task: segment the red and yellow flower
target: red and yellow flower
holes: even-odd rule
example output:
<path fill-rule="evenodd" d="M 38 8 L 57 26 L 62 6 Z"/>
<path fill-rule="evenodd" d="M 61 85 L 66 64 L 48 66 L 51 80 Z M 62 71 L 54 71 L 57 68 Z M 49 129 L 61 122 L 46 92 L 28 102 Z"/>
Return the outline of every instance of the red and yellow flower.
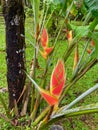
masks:
<path fill-rule="evenodd" d="M 49 55 L 50 55 L 53 50 L 54 47 L 53 46 L 51 47 L 48 46 L 48 34 L 46 29 L 44 28 L 42 32 L 41 39 L 40 38 L 42 49 L 43 47 L 43 51 L 40 50 L 40 53 L 44 59 L 47 59 Z"/>
<path fill-rule="evenodd" d="M 65 70 L 63 61 L 61 59 L 59 60 L 58 60 L 57 64 L 52 73 L 50 83 L 50 90 L 47 91 L 38 86 L 36 86 L 36 87 L 40 93 L 41 95 L 50 106 L 54 106 L 53 105 L 57 106 L 58 104 L 59 98 L 63 90 L 66 78 L 65 75 Z"/>

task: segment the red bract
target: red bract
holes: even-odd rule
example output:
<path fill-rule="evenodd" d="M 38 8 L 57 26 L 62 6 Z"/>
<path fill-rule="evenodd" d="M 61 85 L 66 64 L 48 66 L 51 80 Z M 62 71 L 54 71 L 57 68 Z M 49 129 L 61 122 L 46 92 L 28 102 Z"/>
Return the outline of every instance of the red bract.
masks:
<path fill-rule="evenodd" d="M 53 105 L 59 104 L 58 103 L 58 99 L 52 95 L 48 92 L 44 90 L 42 90 L 41 93 L 42 97 L 45 99 L 48 104 L 52 106 Z"/>
<path fill-rule="evenodd" d="M 47 47 L 48 45 L 48 34 L 46 29 L 43 29 L 41 37 L 41 44 L 43 48 Z"/>
<path fill-rule="evenodd" d="M 50 90 L 51 94 L 59 98 L 60 95 L 63 89 L 65 82 L 65 73 L 64 64 L 62 60 L 59 60 L 57 64 L 52 73 L 50 85 Z"/>
<path fill-rule="evenodd" d="M 87 49 L 88 54 L 91 54 L 92 50 L 91 49 Z"/>

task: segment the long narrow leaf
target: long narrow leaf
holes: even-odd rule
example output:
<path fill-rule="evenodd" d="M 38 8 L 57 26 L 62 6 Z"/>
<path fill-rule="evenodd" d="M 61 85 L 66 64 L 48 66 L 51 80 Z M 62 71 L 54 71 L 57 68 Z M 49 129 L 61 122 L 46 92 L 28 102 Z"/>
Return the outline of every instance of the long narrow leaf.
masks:
<path fill-rule="evenodd" d="M 62 111 L 66 111 L 67 110 L 73 106 L 81 100 L 90 94 L 97 89 L 98 89 L 98 84 L 96 84 L 96 85 L 89 89 L 87 91 L 82 94 L 68 105 L 62 108 Z"/>
<path fill-rule="evenodd" d="M 41 89 L 37 83 L 25 72 L 27 76 L 32 82 L 35 86 L 35 88 L 39 91 L 41 91 Z"/>
<path fill-rule="evenodd" d="M 39 130 L 43 130 L 44 129 L 53 123 L 55 123 L 55 122 L 65 118 L 75 116 L 87 114 L 94 113 L 98 113 L 98 103 L 94 104 L 92 104 L 88 105 L 75 108 L 64 111 L 61 112 L 63 113 L 59 113 L 55 115 L 53 115 L 51 116 L 49 121 L 45 124 L 39 128 Z"/>
<path fill-rule="evenodd" d="M 79 115 L 85 114 L 98 112 L 98 103 L 94 104 L 92 104 L 88 105 L 75 108 L 64 111 L 61 111 L 61 113 L 59 113 L 51 117 L 51 119 L 56 118 L 62 117 L 63 116 L 67 117 Z"/>
<path fill-rule="evenodd" d="M 38 22 L 39 24 L 38 18 L 39 20 L 39 10 L 40 0 L 33 0 L 32 6 L 33 4 L 34 17 L 35 27 L 37 27 Z"/>

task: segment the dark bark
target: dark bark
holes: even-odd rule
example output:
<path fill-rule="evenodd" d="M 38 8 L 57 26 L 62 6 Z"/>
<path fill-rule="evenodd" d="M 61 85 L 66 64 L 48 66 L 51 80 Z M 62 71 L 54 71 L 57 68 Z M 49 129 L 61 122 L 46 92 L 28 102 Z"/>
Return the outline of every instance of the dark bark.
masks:
<path fill-rule="evenodd" d="M 32 8 L 32 6 L 30 0 L 23 0 L 25 5 L 30 8 Z"/>
<path fill-rule="evenodd" d="M 3 1 L 3 12 L 5 21 L 6 31 L 6 49 L 7 57 L 6 55 L 7 69 L 7 78 L 9 94 L 9 108 L 11 109 L 16 105 L 14 104 L 18 99 L 23 89 L 25 82 L 25 78 L 26 76 L 24 72 L 25 68 L 25 42 L 24 33 L 25 35 L 24 28 L 24 24 L 25 20 L 24 9 L 22 2 L 22 0 L 9 0 L 7 1 Z M 17 103 L 18 106 L 19 108 L 22 102 L 22 97 L 21 100 Z"/>

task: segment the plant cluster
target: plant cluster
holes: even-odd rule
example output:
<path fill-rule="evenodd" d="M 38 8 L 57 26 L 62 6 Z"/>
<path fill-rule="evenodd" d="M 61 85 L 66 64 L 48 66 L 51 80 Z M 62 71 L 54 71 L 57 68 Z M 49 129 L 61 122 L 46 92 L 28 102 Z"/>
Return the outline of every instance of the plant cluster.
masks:
<path fill-rule="evenodd" d="M 41 4 L 39 0 L 31 0 L 32 7 L 34 19 L 34 32 L 33 36 L 32 41 L 26 38 L 29 42 L 34 48 L 34 55 L 29 74 L 25 72 L 28 78 L 28 83 L 25 85 L 21 95 L 16 103 L 14 108 L 10 112 L 8 109 L 1 95 L 0 94 L 0 99 L 6 111 L 6 116 L 0 113 L 0 116 L 10 123 L 16 127 L 21 127 L 22 123 L 21 122 L 21 118 L 25 121 L 25 126 L 28 126 L 34 129 L 40 130 L 45 128 L 59 120 L 69 117 L 74 116 L 85 114 L 98 112 L 98 103 L 89 104 L 85 106 L 81 106 L 73 108 L 71 108 L 81 100 L 90 94 L 94 91 L 98 89 L 98 82 L 92 88 L 92 86 L 86 91 L 74 100 L 68 104 L 64 104 L 62 105 L 62 101 L 66 100 L 66 96 L 70 88 L 86 74 L 91 68 L 97 64 L 98 60 L 98 32 L 96 31 L 96 27 L 98 23 L 98 5 L 95 0 L 89 1 L 91 0 L 84 0 L 83 6 L 85 6 L 86 13 L 85 11 L 83 18 L 80 22 L 81 24 L 80 26 L 73 24 L 69 16 L 70 16 L 75 8 L 75 4 L 76 0 L 70 1 L 61 0 L 63 1 L 57 0 L 50 0 L 52 1 L 44 0 Z M 64 34 L 67 40 L 67 48 L 64 53 L 62 57 L 59 55 L 58 60 L 51 74 L 50 83 L 47 80 L 49 71 L 53 58 L 56 54 L 55 50 L 59 37 L 65 27 Z M 62 13 L 63 21 L 61 26 L 57 26 L 55 32 L 55 39 L 50 44 L 50 39 L 48 35 L 48 30 L 47 26 L 56 12 L 55 12 L 57 8 L 58 12 L 57 16 L 58 18 Z M 40 63 L 38 61 L 40 55 L 43 61 L 44 60 L 45 64 L 42 76 L 40 82 L 38 82 L 36 74 L 38 64 L 40 67 Z M 67 76 L 67 71 L 66 67 L 67 61 L 71 56 L 72 53 L 74 53 L 73 62 L 72 74 L 68 80 Z M 21 111 L 18 111 L 17 102 L 22 98 L 20 97 L 25 96 L 25 100 L 22 105 Z M 83 46 L 83 50 L 79 56 L 79 46 Z M 81 39 L 86 39 L 84 44 L 78 44 Z M 44 5 L 42 9 L 40 9 L 40 4 Z M 52 10 L 49 9 L 52 4 Z M 46 88 L 47 82 L 49 84 Z M 14 114 L 14 119 L 12 119 Z M 86 85 L 84 84 L 83 88 Z M 92 17 L 92 22 L 91 20 Z"/>

